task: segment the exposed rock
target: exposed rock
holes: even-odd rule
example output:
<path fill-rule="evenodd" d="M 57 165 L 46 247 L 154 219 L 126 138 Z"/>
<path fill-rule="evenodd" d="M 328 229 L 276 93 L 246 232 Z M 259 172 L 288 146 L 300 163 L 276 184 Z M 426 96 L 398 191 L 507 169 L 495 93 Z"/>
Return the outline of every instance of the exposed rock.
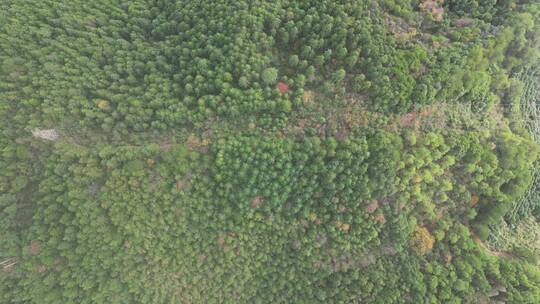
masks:
<path fill-rule="evenodd" d="M 59 137 L 59 135 L 55 129 L 53 129 L 41 130 L 36 128 L 32 131 L 32 135 L 37 138 L 54 141 L 58 139 Z"/>

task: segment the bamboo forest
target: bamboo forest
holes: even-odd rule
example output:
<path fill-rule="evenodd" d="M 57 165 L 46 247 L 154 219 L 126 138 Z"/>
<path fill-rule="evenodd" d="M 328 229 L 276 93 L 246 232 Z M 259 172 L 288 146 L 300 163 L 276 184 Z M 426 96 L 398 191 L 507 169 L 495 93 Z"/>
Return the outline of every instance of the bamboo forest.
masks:
<path fill-rule="evenodd" d="M 346 303 L 540 304 L 540 2 L 532 0 L 65 0 L 1 0 L 0 5 L 0 303 L 70 304 L 113 303 L 290 304 Z"/>

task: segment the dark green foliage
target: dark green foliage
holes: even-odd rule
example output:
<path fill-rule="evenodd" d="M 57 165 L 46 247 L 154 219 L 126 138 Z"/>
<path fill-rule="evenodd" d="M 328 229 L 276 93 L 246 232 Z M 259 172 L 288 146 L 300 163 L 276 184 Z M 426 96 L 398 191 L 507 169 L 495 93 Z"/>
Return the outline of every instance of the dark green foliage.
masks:
<path fill-rule="evenodd" d="M 524 96 L 531 96 L 530 87 L 517 73 L 538 62 L 538 5 L 508 1 L 445 1 L 439 18 L 424 1 L 170 1 L 24 1 L 6 0 L 0 6 L 0 303 L 485 303 L 539 303 L 540 273 L 533 265 L 539 258 L 529 249 L 517 246 L 503 253 L 488 250 L 482 242 L 530 187 L 533 163 L 538 162 L 538 146 L 510 112 Z M 41 137 L 40 130 L 53 130 L 54 138 Z"/>
<path fill-rule="evenodd" d="M 470 265 L 453 252 L 457 269 L 436 261 L 437 254 L 445 255 L 444 247 L 477 250 L 464 227 L 455 232 L 447 226 L 439 224 L 443 237 L 435 241 L 434 252 L 422 258 L 406 248 L 416 220 L 408 207 L 402 210 L 396 199 L 410 188 L 397 189 L 398 174 L 404 148 L 400 137 L 386 132 L 378 132 L 367 137 L 340 141 L 313 137 L 298 141 L 262 136 L 238 136 L 220 139 L 211 149 L 210 157 L 189 151 L 178 144 L 166 150 L 152 144 L 139 147 L 117 147 L 103 146 L 96 150 L 60 142 L 46 161 L 34 198 L 36 202 L 31 232 L 23 238 L 22 244 L 39 243 L 40 252 L 22 254 L 26 262 L 16 268 L 25 275 L 16 280 L 25 291 L 13 296 L 20 301 L 93 303 L 113 299 L 117 303 L 187 301 L 221 302 L 225 299 L 248 303 L 267 298 L 273 302 L 302 301 L 384 301 L 390 303 L 406 303 L 427 297 L 442 300 L 458 299 L 488 290 L 496 281 L 486 281 L 481 285 L 471 285 L 471 279 L 483 275 L 488 264 Z M 418 140 L 410 155 L 419 155 L 421 147 L 440 147 L 442 136 L 427 134 Z M 444 280 L 455 270 L 459 276 L 454 281 L 436 285 L 433 280 Z M 434 273 L 421 271 L 424 267 L 440 269 Z M 374 211 L 369 206 L 376 199 L 379 205 Z M 395 275 L 401 272 L 410 273 L 406 277 Z M 385 277 L 385 285 L 380 285 L 381 276 Z M 212 276 L 205 275 L 206 270 L 212 270 Z M 466 247 L 455 242 L 469 242 Z M 442 151 L 459 151 L 444 147 Z"/>
<path fill-rule="evenodd" d="M 491 20 L 496 11 L 497 0 L 448 0 L 444 3 L 450 12 L 451 12 L 460 16 L 469 16 L 481 19 L 487 20 L 487 21 Z"/>

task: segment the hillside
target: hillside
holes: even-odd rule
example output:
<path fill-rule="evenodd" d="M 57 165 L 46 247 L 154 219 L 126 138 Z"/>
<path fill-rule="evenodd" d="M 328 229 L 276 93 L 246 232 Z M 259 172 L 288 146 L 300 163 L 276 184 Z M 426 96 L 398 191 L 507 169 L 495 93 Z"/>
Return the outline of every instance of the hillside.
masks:
<path fill-rule="evenodd" d="M 540 303 L 540 162 L 539 53 L 540 5 L 536 1 L 496 0 L 315 0 L 311 1 L 211 0 L 92 0 L 3 0 L 0 7 L 0 303 L 520 303 Z"/>

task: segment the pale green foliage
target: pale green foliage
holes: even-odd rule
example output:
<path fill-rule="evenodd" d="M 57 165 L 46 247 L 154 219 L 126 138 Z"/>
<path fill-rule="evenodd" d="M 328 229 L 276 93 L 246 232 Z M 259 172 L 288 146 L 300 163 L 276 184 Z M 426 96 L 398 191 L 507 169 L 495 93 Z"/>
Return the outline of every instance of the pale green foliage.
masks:
<path fill-rule="evenodd" d="M 261 77 L 262 81 L 266 84 L 272 84 L 276 82 L 277 80 L 278 74 L 278 70 L 275 68 L 268 68 L 264 69 L 261 75 Z"/>

